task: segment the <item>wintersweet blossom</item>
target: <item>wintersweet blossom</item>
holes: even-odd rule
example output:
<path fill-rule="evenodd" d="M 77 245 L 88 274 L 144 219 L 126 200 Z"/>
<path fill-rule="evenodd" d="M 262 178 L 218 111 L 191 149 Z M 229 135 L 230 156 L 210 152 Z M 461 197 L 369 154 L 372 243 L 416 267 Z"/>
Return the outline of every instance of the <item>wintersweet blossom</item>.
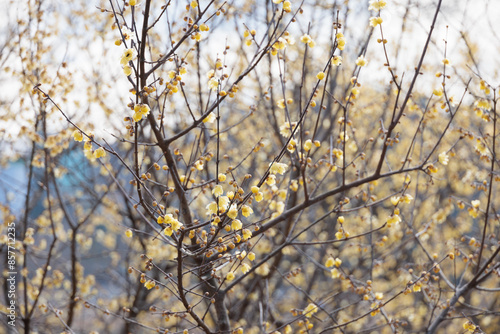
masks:
<path fill-rule="evenodd" d="M 237 205 L 233 203 L 230 207 L 227 213 L 227 216 L 232 219 L 236 219 L 238 212 Z"/>
<path fill-rule="evenodd" d="M 139 122 L 142 118 L 148 115 L 150 111 L 150 107 L 146 104 L 136 104 L 134 107 L 134 113 L 133 118 L 135 122 Z"/>
<path fill-rule="evenodd" d="M 216 117 L 216 116 L 212 111 L 207 117 L 203 119 L 203 123 L 213 123 L 215 121 Z"/>
<path fill-rule="evenodd" d="M 223 190 L 222 185 L 216 185 L 212 191 L 212 194 L 217 197 L 221 196 L 223 194 Z"/>
<path fill-rule="evenodd" d="M 242 274 L 246 274 L 251 268 L 251 266 L 246 263 L 243 263 L 241 269 L 241 271 L 244 273 Z"/>
<path fill-rule="evenodd" d="M 132 48 L 128 48 L 130 49 L 126 49 L 122 55 L 120 62 L 121 65 L 126 65 L 135 58 L 136 54 L 135 50 Z"/>
<path fill-rule="evenodd" d="M 242 228 L 242 222 L 240 220 L 236 219 L 234 219 L 231 224 L 232 229 L 236 231 L 241 230 Z"/>
<path fill-rule="evenodd" d="M 304 34 L 300 39 L 302 43 L 307 44 L 309 47 L 313 48 L 315 46 L 315 42 L 314 41 L 309 34 Z"/>
<path fill-rule="evenodd" d="M 364 57 L 364 55 L 362 55 L 358 57 L 356 61 L 356 65 L 360 66 L 361 67 L 366 66 L 368 62 Z"/>
<path fill-rule="evenodd" d="M 443 89 L 441 88 L 437 88 L 439 89 L 434 89 L 433 92 L 433 94 L 437 96 L 438 97 L 442 97 L 443 95 Z"/>
<path fill-rule="evenodd" d="M 323 80 L 325 77 L 326 76 L 324 72 L 320 71 L 322 72 L 318 72 L 318 75 L 317 73 L 316 77 L 318 80 Z"/>
<path fill-rule="evenodd" d="M 337 48 L 340 50 L 344 50 L 346 42 L 346 40 L 343 34 L 344 33 L 339 32 L 336 34 Z"/>
<path fill-rule="evenodd" d="M 283 2 L 283 10 L 288 13 L 291 12 L 291 2 L 287 0 Z"/>
<path fill-rule="evenodd" d="M 125 40 L 132 40 L 134 37 L 134 35 L 132 31 L 126 27 L 122 27 L 121 30 L 122 35 Z"/>
<path fill-rule="evenodd" d="M 387 4 L 386 1 L 382 0 L 370 0 L 369 4 L 369 8 L 367 9 L 371 10 L 378 11 L 386 7 Z"/>
<path fill-rule="evenodd" d="M 242 232 L 242 236 L 245 241 L 252 237 L 253 234 L 252 233 L 249 229 L 244 229 Z M 249 258 L 250 260 L 250 257 Z"/>
<path fill-rule="evenodd" d="M 335 66 L 340 66 L 342 63 L 342 57 L 338 55 L 336 55 L 332 57 L 332 64 Z"/>
<path fill-rule="evenodd" d="M 391 215 L 393 216 L 388 217 L 387 222 L 388 227 L 390 227 L 394 224 L 397 224 L 401 222 L 401 219 L 399 215 L 395 214 Z"/>
<path fill-rule="evenodd" d="M 438 157 L 439 161 L 442 165 L 448 165 L 449 159 L 449 157 L 446 152 L 442 152 Z"/>
<path fill-rule="evenodd" d="M 149 280 L 143 285 L 149 290 L 156 286 L 156 285 L 155 281 L 151 280 Z"/>
<path fill-rule="evenodd" d="M 304 150 L 307 152 L 311 150 L 313 144 L 311 140 L 309 139 L 305 141 L 304 146 Z"/>
<path fill-rule="evenodd" d="M 370 26 L 375 27 L 378 25 L 382 24 L 383 23 L 383 19 L 380 17 L 370 17 Z"/>
<path fill-rule="evenodd" d="M 83 140 L 83 135 L 81 131 L 79 130 L 75 130 L 72 135 L 73 135 L 74 140 L 80 142 Z"/>
<path fill-rule="evenodd" d="M 483 109 L 488 111 L 491 110 L 491 105 L 488 100 L 484 99 L 480 99 L 475 102 L 476 107 L 479 108 Z"/>
<path fill-rule="evenodd" d="M 106 156 L 106 151 L 101 147 L 100 147 L 93 152 L 93 156 L 96 158 L 100 158 Z"/>
<path fill-rule="evenodd" d="M 251 215 L 252 213 L 253 215 L 253 209 L 250 207 L 246 205 L 243 205 L 241 209 L 242 215 L 245 217 L 247 217 Z"/>
<path fill-rule="evenodd" d="M 214 77 L 213 77 L 209 79 L 208 83 L 208 87 L 211 89 L 215 89 L 217 88 L 219 84 L 219 80 Z"/>
<path fill-rule="evenodd" d="M 283 175 L 286 171 L 288 167 L 288 165 L 284 163 L 274 162 L 270 165 L 270 173 L 273 174 L 278 174 Z"/>
<path fill-rule="evenodd" d="M 132 67 L 128 65 L 124 65 L 126 66 L 123 66 L 123 72 L 126 76 L 130 76 L 132 73 Z"/>
<path fill-rule="evenodd" d="M 340 273 L 341 274 L 339 270 L 337 268 L 333 268 L 335 269 L 332 269 L 330 273 L 331 273 L 331 277 L 335 279 L 340 277 Z"/>
<path fill-rule="evenodd" d="M 291 130 L 294 129 L 297 123 L 298 122 L 293 122 L 290 124 L 289 122 L 285 122 L 284 124 L 280 126 L 280 134 L 284 137 L 288 137 L 292 134 Z"/>
<path fill-rule="evenodd" d="M 304 310 L 303 313 L 307 318 L 311 318 L 313 314 L 318 312 L 318 307 L 314 303 L 310 303 Z"/>

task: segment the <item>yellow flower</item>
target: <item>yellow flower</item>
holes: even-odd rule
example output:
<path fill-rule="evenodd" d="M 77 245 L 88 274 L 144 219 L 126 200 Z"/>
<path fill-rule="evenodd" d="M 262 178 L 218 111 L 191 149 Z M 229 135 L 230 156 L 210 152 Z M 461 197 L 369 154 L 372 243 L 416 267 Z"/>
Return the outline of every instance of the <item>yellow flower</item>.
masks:
<path fill-rule="evenodd" d="M 383 23 L 383 19 L 380 17 L 371 17 L 370 20 L 370 26 L 375 27 L 378 25 Z"/>
<path fill-rule="evenodd" d="M 156 285 L 155 281 L 151 280 L 149 280 L 143 285 L 149 290 L 156 286 Z"/>
<path fill-rule="evenodd" d="M 375 292 L 375 299 L 379 300 L 383 299 L 383 295 L 385 295 L 381 292 L 377 292 L 376 294 Z"/>
<path fill-rule="evenodd" d="M 125 235 L 129 238 L 130 238 L 134 235 L 133 234 L 132 230 L 128 229 L 127 231 L 126 229 Z"/>
<path fill-rule="evenodd" d="M 253 212 L 252 208 L 246 205 L 243 205 L 241 211 L 242 211 L 242 215 L 245 217 L 247 217 L 254 213 Z"/>
<path fill-rule="evenodd" d="M 446 152 L 441 152 L 443 153 L 439 154 L 439 158 L 438 156 L 439 162 L 443 165 L 448 165 L 449 159 L 449 157 Z"/>
<path fill-rule="evenodd" d="M 293 122 L 292 121 L 291 126 L 289 122 L 285 122 L 284 124 L 280 126 L 280 134 L 284 137 L 288 137 L 290 136 L 292 132 L 290 131 L 296 126 L 297 122 Z"/>
<path fill-rule="evenodd" d="M 251 238 L 252 236 L 252 232 L 248 229 L 244 229 L 242 232 L 243 240 L 245 241 Z"/>
<path fill-rule="evenodd" d="M 126 65 L 135 58 L 135 50 L 132 48 L 130 48 L 125 50 L 121 58 L 120 63 L 122 65 Z"/>
<path fill-rule="evenodd" d="M 304 34 L 300 39 L 302 43 L 307 44 L 308 44 L 313 41 L 313 40 L 310 35 L 306 34 Z"/>
<path fill-rule="evenodd" d="M 212 191 L 212 194 L 217 197 L 221 196 L 223 194 L 223 190 L 222 185 L 216 185 Z"/>
<path fill-rule="evenodd" d="M 246 263 L 243 263 L 242 266 L 241 271 L 244 273 L 242 274 L 246 274 L 251 268 L 251 266 Z"/>
<path fill-rule="evenodd" d="M 255 199 L 257 202 L 261 202 L 263 199 L 263 193 L 261 192 L 257 192 L 259 193 L 255 194 Z"/>
<path fill-rule="evenodd" d="M 207 117 L 203 119 L 203 123 L 213 123 L 215 121 L 216 117 L 216 116 L 212 111 Z"/>
<path fill-rule="evenodd" d="M 367 9 L 371 10 L 378 11 L 384 8 L 386 5 L 387 4 L 386 1 L 382 0 L 370 0 L 369 4 L 369 8 Z"/>
<path fill-rule="evenodd" d="M 480 204 L 480 200 L 475 200 L 471 201 L 471 203 L 472 207 L 477 209 L 478 207 L 479 209 Z"/>
<path fill-rule="evenodd" d="M 129 65 L 125 65 L 123 68 L 123 71 L 126 76 L 130 76 L 132 73 L 132 69 Z"/>
<path fill-rule="evenodd" d="M 121 30 L 122 35 L 125 40 L 129 40 L 133 39 L 134 35 L 134 34 L 131 30 L 126 27 L 122 27 Z"/>
<path fill-rule="evenodd" d="M 242 224 L 240 220 L 236 219 L 234 221 L 233 219 L 231 226 L 233 230 L 237 231 L 242 229 Z"/>
<path fill-rule="evenodd" d="M 288 13 L 291 12 L 291 2 L 287 0 L 283 2 L 283 10 Z"/>
<path fill-rule="evenodd" d="M 314 303 L 311 303 L 304 309 L 303 313 L 307 318 L 311 318 L 313 314 L 318 312 L 318 308 Z"/>
<path fill-rule="evenodd" d="M 72 135 L 73 135 L 74 140 L 80 142 L 83 140 L 83 135 L 81 131 L 79 130 L 75 130 Z"/>
<path fill-rule="evenodd" d="M 329 257 L 325 263 L 326 268 L 327 267 L 331 267 L 334 266 L 335 262 L 334 258 L 333 257 Z"/>
<path fill-rule="evenodd" d="M 281 109 L 285 109 L 285 100 L 283 99 L 277 101 L 277 106 Z"/>
<path fill-rule="evenodd" d="M 391 227 L 392 224 L 396 224 L 401 222 L 401 219 L 399 215 L 395 214 L 394 214 L 388 218 L 387 221 L 388 227 Z"/>
<path fill-rule="evenodd" d="M 337 55 L 336 55 L 332 57 L 332 64 L 336 66 L 340 66 L 342 63 L 342 57 Z"/>
<path fill-rule="evenodd" d="M 254 194 L 258 193 L 259 191 L 259 187 L 255 186 L 252 186 L 251 188 L 251 192 Z"/>
<path fill-rule="evenodd" d="M 325 77 L 325 73 L 321 71 L 322 72 L 319 72 L 316 76 L 317 79 L 319 80 L 323 80 Z"/>
<path fill-rule="evenodd" d="M 217 214 L 217 204 L 216 202 L 212 202 L 206 206 L 207 212 L 207 214 Z"/>
<path fill-rule="evenodd" d="M 481 99 L 477 101 L 476 100 L 475 104 L 477 107 L 488 111 L 491 110 L 491 105 L 488 100 L 484 99 Z"/>
<path fill-rule="evenodd" d="M 394 206 L 398 205 L 398 204 L 400 201 L 400 197 L 398 196 L 394 196 L 392 197 L 391 198 L 391 202 Z"/>
<path fill-rule="evenodd" d="M 368 62 L 364 57 L 363 55 L 362 55 L 358 57 L 356 61 L 356 65 L 360 66 L 361 67 L 366 66 Z"/>
<path fill-rule="evenodd" d="M 266 184 L 269 184 L 267 185 L 272 186 L 276 184 L 276 176 L 274 175 L 268 175 L 268 177 L 266 179 Z"/>
<path fill-rule="evenodd" d="M 286 171 L 288 167 L 286 164 L 277 162 L 274 162 L 270 167 L 270 173 L 273 174 L 278 174 L 283 175 Z"/>
<path fill-rule="evenodd" d="M 232 219 L 236 219 L 237 215 L 238 215 L 238 211 L 237 206 L 236 204 L 232 204 L 230 208 L 227 213 L 227 216 Z"/>
<path fill-rule="evenodd" d="M 194 1 L 191 1 L 190 5 L 192 8 L 196 8 L 198 6 L 198 2 L 196 0 L 192 0 Z"/>
<path fill-rule="evenodd" d="M 235 277 L 234 272 L 231 271 L 227 273 L 226 278 L 227 281 L 231 281 L 234 280 Z"/>
<path fill-rule="evenodd" d="M 210 29 L 208 25 L 203 23 L 204 24 L 201 24 L 199 29 L 201 30 L 199 31 L 209 31 L 209 29 Z"/>
<path fill-rule="evenodd" d="M 442 97 L 443 95 L 443 89 L 441 88 L 437 88 L 439 89 L 434 89 L 433 92 L 433 94 L 437 96 L 438 97 Z"/>
<path fill-rule="evenodd" d="M 413 196 L 409 194 L 405 194 L 403 198 L 403 201 L 408 204 L 413 200 Z"/>
<path fill-rule="evenodd" d="M 336 268 L 340 267 L 341 263 L 342 265 L 342 260 L 338 258 L 335 258 L 334 263 L 335 267 L 338 267 Z"/>
<path fill-rule="evenodd" d="M 129 5 L 131 6 L 135 6 L 136 4 L 136 0 L 129 0 Z"/>
<path fill-rule="evenodd" d="M 260 275 L 261 276 L 267 276 L 269 274 L 270 270 L 269 264 L 265 263 L 264 264 L 260 266 L 255 270 L 256 274 Z"/>
<path fill-rule="evenodd" d="M 218 87 L 219 83 L 218 79 L 217 79 L 214 77 L 213 77 L 209 79 L 208 83 L 208 87 L 211 89 L 216 89 Z"/>
<path fill-rule="evenodd" d="M 442 63 L 445 65 L 450 65 L 451 64 L 449 60 L 449 59 L 446 58 L 442 60 Z"/>
<path fill-rule="evenodd" d="M 101 147 L 100 147 L 93 152 L 93 156 L 96 158 L 100 158 L 106 156 L 106 151 Z"/>
<path fill-rule="evenodd" d="M 184 225 L 177 220 L 178 219 L 173 219 L 170 224 L 171 224 L 172 230 L 176 232 Z"/>
<path fill-rule="evenodd" d="M 173 230 L 171 226 L 169 226 L 164 229 L 164 234 L 168 236 L 171 236 L 173 234 Z"/>
<path fill-rule="evenodd" d="M 335 268 L 333 269 L 332 269 L 330 273 L 331 273 L 331 277 L 335 279 L 340 277 L 341 272 L 336 268 Z"/>
<path fill-rule="evenodd" d="M 340 32 L 336 34 L 337 48 L 340 50 L 344 50 L 346 42 L 344 35 Z"/>
<path fill-rule="evenodd" d="M 313 142 L 312 144 L 312 142 L 309 138 L 304 144 L 304 150 L 307 152 L 311 150 Z"/>
<path fill-rule="evenodd" d="M 251 252 L 248 254 L 248 258 L 250 261 L 254 261 L 255 259 L 255 253 Z"/>
<path fill-rule="evenodd" d="M 194 165 L 196 169 L 200 171 L 203 170 L 204 166 L 204 165 L 203 161 L 199 160 L 197 160 Z"/>
<path fill-rule="evenodd" d="M 218 178 L 219 182 L 224 182 L 226 179 L 226 175 L 222 173 L 219 173 Z"/>

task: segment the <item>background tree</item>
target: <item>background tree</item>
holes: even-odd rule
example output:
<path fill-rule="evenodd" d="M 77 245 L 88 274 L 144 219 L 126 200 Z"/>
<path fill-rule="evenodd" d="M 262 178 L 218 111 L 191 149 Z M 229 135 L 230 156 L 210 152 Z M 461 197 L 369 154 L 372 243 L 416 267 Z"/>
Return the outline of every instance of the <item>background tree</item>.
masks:
<path fill-rule="evenodd" d="M 2 139 L 2 261 L 7 269 L 8 225 L 15 223 L 17 258 L 17 326 L 4 325 L 10 332 L 249 333 L 489 332 L 498 327 L 499 225 L 497 130 L 498 61 L 486 55 L 499 41 L 491 15 L 496 9 L 486 2 L 477 4 L 478 11 L 471 13 L 468 2 L 424 1 L 232 1 L 103 1 L 95 6 L 84 1 L 68 4 L 36 0 L 9 3 L 1 56 L 4 90 L 0 120 Z M 7 271 L 4 268 L 2 304 L 9 305 Z M 486 17 L 475 31 L 476 17 Z"/>

